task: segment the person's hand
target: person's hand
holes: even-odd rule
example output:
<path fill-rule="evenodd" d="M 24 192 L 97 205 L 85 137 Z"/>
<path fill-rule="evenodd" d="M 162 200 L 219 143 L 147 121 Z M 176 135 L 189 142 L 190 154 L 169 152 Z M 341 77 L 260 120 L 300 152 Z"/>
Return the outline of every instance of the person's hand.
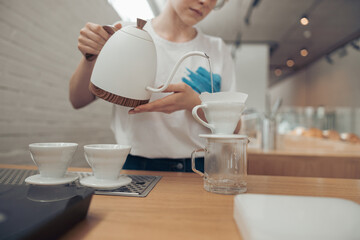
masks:
<path fill-rule="evenodd" d="M 111 36 L 101 25 L 88 22 L 80 31 L 80 35 L 78 38 L 78 48 L 83 55 L 89 54 L 94 55 L 98 55 L 106 42 L 110 37 Z M 119 30 L 121 28 L 121 24 L 120 23 L 116 24 L 115 24 L 114 28 L 115 30 Z"/>
<path fill-rule="evenodd" d="M 212 89 L 211 81 L 210 72 L 209 72 L 205 69 L 203 67 L 199 67 L 196 71 L 196 73 L 192 72 L 190 69 L 186 69 L 188 70 L 188 78 L 182 77 L 182 81 L 189 85 L 193 90 L 199 93 L 206 92 L 212 93 L 212 90 L 214 91 L 213 92 L 218 92 L 222 89 L 220 89 L 221 85 L 221 79 L 220 75 L 216 74 L 212 74 L 213 78 L 213 89 Z"/>
<path fill-rule="evenodd" d="M 187 110 L 191 112 L 193 108 L 197 105 L 201 104 L 201 101 L 199 97 L 199 94 L 193 91 L 191 87 L 184 83 L 178 83 L 176 84 L 171 84 L 162 92 L 174 92 L 174 93 L 163 98 L 154 101 L 147 104 L 141 105 L 129 111 L 129 114 L 133 114 L 145 112 L 156 112 L 171 113 L 180 110 Z"/>

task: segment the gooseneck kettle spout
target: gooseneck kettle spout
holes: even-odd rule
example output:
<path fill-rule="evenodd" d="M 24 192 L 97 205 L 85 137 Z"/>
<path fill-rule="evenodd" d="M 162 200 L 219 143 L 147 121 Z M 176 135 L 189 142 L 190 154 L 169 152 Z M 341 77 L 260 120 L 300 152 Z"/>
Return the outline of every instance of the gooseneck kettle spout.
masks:
<path fill-rule="evenodd" d="M 209 62 L 209 57 L 206 53 L 198 51 L 191 51 L 182 56 L 178 62 L 176 64 L 173 69 L 169 78 L 168 79 L 161 88 L 155 88 L 148 86 L 147 85 L 146 90 L 156 93 L 164 91 L 169 85 L 175 74 L 177 70 L 183 61 L 187 58 L 191 56 L 200 56 L 206 58 Z M 210 68 L 211 68 L 210 62 L 209 64 Z"/>

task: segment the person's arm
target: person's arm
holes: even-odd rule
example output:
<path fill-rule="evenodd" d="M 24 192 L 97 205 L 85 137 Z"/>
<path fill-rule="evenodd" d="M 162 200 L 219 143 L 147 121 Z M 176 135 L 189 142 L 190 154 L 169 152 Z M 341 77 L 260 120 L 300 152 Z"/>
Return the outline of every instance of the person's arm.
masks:
<path fill-rule="evenodd" d="M 85 106 L 89 104 L 93 101 L 95 100 L 95 96 L 90 92 L 89 87 L 90 78 L 91 76 L 95 61 L 91 61 L 91 62 L 86 60 L 83 56 L 77 68 L 72 76 L 70 80 L 69 89 L 69 95 L 70 101 L 72 105 L 75 109 L 78 109 Z"/>
<path fill-rule="evenodd" d="M 171 113 L 180 110 L 187 110 L 191 112 L 193 107 L 202 103 L 199 97 L 199 94 L 193 91 L 191 87 L 184 83 L 179 83 L 175 84 L 170 84 L 163 92 L 165 93 L 170 92 L 174 93 L 165 97 L 143 105 L 138 106 L 128 112 L 131 114 L 135 113 L 148 112 L 156 112 Z"/>
<path fill-rule="evenodd" d="M 96 59 L 92 61 L 89 61 L 83 56 L 77 68 L 72 76 L 70 80 L 69 87 L 69 96 L 72 106 L 76 109 L 83 107 L 89 104 L 95 100 L 95 96 L 90 92 L 88 87 L 92 72 Z M 102 48 L 111 35 L 103 29 L 104 28 L 100 25 L 92 23 L 87 23 L 80 31 L 80 35 L 78 39 L 78 48 L 83 55 L 88 54 L 92 54 L 97 56 L 100 52 Z M 121 28 L 121 24 L 116 24 L 115 27 L 117 30 Z"/>
<path fill-rule="evenodd" d="M 198 93 L 193 90 L 190 86 L 182 82 L 183 83 L 171 84 L 162 92 L 172 92 L 174 93 L 165 97 L 149 103 L 142 105 L 138 106 L 135 108 L 130 110 L 128 114 L 135 114 L 145 112 L 157 112 L 170 113 L 181 110 L 186 110 L 192 113 L 192 109 L 197 105 L 201 105 L 201 101 Z M 200 118 L 206 121 L 203 111 L 199 108 L 198 114 Z"/>

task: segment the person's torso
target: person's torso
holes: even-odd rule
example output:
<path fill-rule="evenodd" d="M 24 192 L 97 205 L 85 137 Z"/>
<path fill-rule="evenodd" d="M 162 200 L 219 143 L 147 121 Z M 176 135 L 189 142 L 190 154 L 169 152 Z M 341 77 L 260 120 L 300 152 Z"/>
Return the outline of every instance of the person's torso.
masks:
<path fill-rule="evenodd" d="M 130 144 L 132 147 L 131 154 L 151 158 L 159 158 L 163 157 L 172 158 L 181 158 L 190 157 L 191 151 L 204 146 L 204 140 L 199 138 L 198 134 L 211 133 L 208 129 L 197 123 L 193 118 L 190 112 L 183 110 L 178 111 L 168 114 L 156 112 L 152 112 L 128 115 L 129 108 L 114 105 L 112 128 L 118 143 Z M 158 36 L 152 28 L 151 24 L 147 24 L 144 28 L 152 37 L 156 47 L 157 55 L 157 72 L 154 87 L 158 87 L 162 85 L 167 81 L 171 74 L 175 65 L 183 55 L 191 51 L 201 51 L 206 53 L 210 57 L 213 73 L 223 76 L 226 63 L 224 57 L 228 53 L 224 43 L 221 39 L 207 36 L 198 31 L 197 35 L 193 40 L 182 43 L 178 43 L 170 42 Z M 208 60 L 199 56 L 193 56 L 184 60 L 176 72 L 170 83 L 177 83 L 182 82 L 182 78 L 187 76 L 190 71 L 196 72 L 199 67 L 204 68 L 209 71 L 209 65 Z M 222 78 L 221 83 L 221 91 L 234 91 L 233 73 L 227 73 L 229 77 Z M 164 97 L 173 93 L 153 93 L 150 99 L 151 102 Z"/>

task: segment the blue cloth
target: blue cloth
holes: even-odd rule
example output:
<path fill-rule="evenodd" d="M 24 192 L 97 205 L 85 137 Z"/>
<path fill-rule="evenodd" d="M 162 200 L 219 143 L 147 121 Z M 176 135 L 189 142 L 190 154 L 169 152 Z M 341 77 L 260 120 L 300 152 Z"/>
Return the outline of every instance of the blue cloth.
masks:
<path fill-rule="evenodd" d="M 199 93 L 206 92 L 212 93 L 212 90 L 210 72 L 203 68 L 204 67 L 200 67 L 195 71 L 197 72 L 194 72 L 187 68 L 188 74 L 188 78 L 182 77 L 182 81 L 187 84 L 195 91 Z M 221 88 L 221 76 L 217 74 L 212 74 L 213 78 L 213 92 L 220 92 Z"/>

